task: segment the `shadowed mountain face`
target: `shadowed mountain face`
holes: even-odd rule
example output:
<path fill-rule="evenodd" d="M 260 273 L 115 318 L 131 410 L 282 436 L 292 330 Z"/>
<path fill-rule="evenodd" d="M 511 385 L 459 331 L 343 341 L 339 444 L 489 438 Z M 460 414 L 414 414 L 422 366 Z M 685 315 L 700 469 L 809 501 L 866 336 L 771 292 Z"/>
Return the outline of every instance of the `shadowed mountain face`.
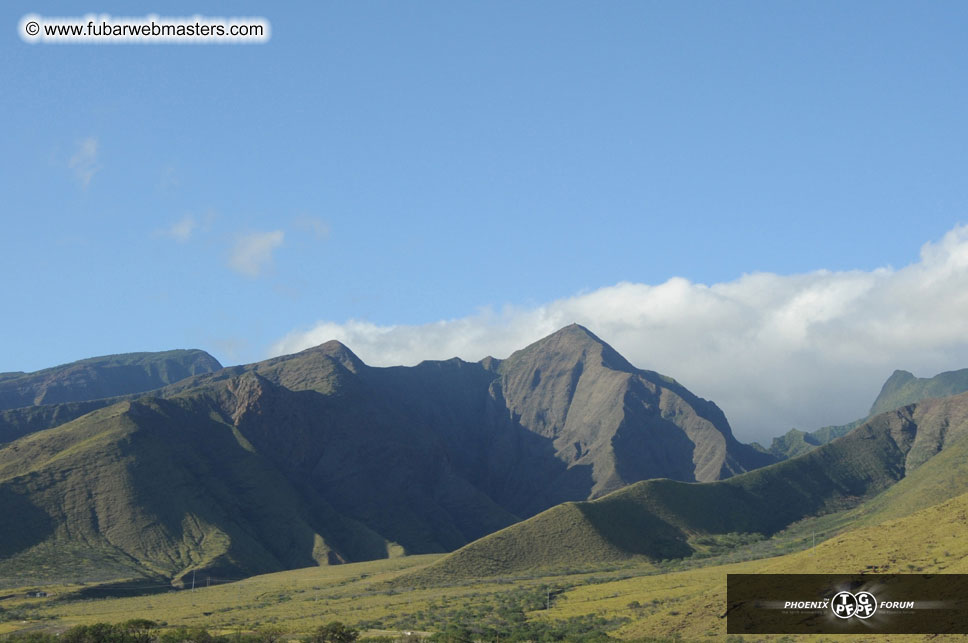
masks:
<path fill-rule="evenodd" d="M 11 538 L 0 575 L 12 565 L 26 566 L 46 547 L 68 552 L 79 546 L 118 574 L 123 569 L 178 579 L 193 569 L 222 574 L 252 573 L 311 564 L 451 550 L 565 501 L 590 499 L 646 478 L 665 477 L 689 482 L 717 480 L 771 462 L 770 458 L 735 440 L 721 411 L 668 377 L 637 369 L 585 328 L 573 324 L 503 360 L 424 362 L 415 367 L 369 368 L 339 342 L 330 342 L 297 354 L 211 372 L 203 366 L 148 396 L 82 401 L 85 388 L 62 393 L 71 402 L 0 413 L 0 435 L 24 436 L 0 448 L 0 511 L 13 510 L 31 517 L 32 530 Z M 284 539 L 278 532 L 281 524 L 293 526 Z"/>
<path fill-rule="evenodd" d="M 962 462 L 968 449 L 968 393 L 945 398 L 927 400 L 874 416 L 843 437 L 801 456 L 724 480 L 692 485 L 670 480 L 644 480 L 595 501 L 562 504 L 468 545 L 400 583 L 405 584 L 429 579 L 450 581 L 492 575 L 514 574 L 545 567 L 570 567 L 642 557 L 655 560 L 692 556 L 696 537 L 743 533 L 769 536 L 802 519 L 853 507 L 854 521 L 899 517 L 966 492 Z"/>
<path fill-rule="evenodd" d="M 771 463 L 772 459 L 735 440 L 724 414 L 712 403 L 697 397 L 674 380 L 654 372 L 636 369 L 613 349 L 580 325 L 572 325 L 518 352 L 503 362 L 498 369 L 502 376 L 491 389 L 502 396 L 514 422 L 549 441 L 558 460 L 566 464 L 569 471 L 583 471 L 562 482 L 570 497 L 557 497 L 558 501 L 600 496 L 635 481 L 650 478 L 668 478 L 687 481 L 711 481 Z"/>

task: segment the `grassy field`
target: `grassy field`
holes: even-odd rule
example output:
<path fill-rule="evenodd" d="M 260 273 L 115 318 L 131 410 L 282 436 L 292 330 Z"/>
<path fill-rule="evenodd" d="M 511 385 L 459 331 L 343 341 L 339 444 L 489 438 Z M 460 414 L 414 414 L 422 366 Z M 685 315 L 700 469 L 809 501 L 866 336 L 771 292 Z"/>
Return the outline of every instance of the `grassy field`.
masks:
<path fill-rule="evenodd" d="M 658 575 L 652 575 L 579 587 L 565 593 L 548 612 L 535 616 L 539 618 L 565 618 L 580 614 L 605 614 L 629 619 L 628 624 L 613 632 L 615 636 L 631 639 L 679 635 L 686 640 L 722 640 L 726 639 L 725 620 L 721 618 L 726 601 L 726 575 L 732 573 L 912 573 L 968 573 L 968 498 L 967 494 L 907 517 L 846 533 L 799 553 L 727 565 L 720 565 Z M 877 640 L 920 640 L 926 637 L 894 636 Z M 747 637 L 743 640 L 770 640 L 784 637 Z M 804 635 L 786 640 L 819 640 Z"/>
<path fill-rule="evenodd" d="M 208 586 L 206 578 L 196 578 L 196 591 L 170 591 L 165 586 L 117 588 L 110 593 L 156 590 L 160 593 L 127 597 L 102 596 L 110 590 L 70 585 L 6 589 L 0 603 L 0 634 L 26 630 L 62 631 L 72 625 L 145 618 L 173 626 L 198 626 L 221 632 L 252 631 L 265 626 L 277 626 L 294 639 L 329 621 L 339 620 L 362 629 L 369 635 L 440 631 L 456 623 L 471 624 L 483 631 L 496 631 L 519 618 L 535 624 L 577 623 L 606 630 L 614 637 L 630 640 L 726 641 L 724 612 L 727 573 L 848 573 L 881 572 L 968 573 L 968 493 L 905 517 L 845 532 L 802 552 L 725 564 L 714 564 L 723 557 L 708 559 L 708 566 L 676 570 L 677 563 L 618 565 L 522 577 L 408 586 L 407 579 L 441 557 L 435 554 L 336 566 L 326 566 L 258 576 L 232 583 Z M 736 543 L 728 555 L 739 558 L 762 554 L 762 542 Z M 780 637 L 758 636 L 732 640 L 806 640 L 810 637 Z M 25 592 L 40 588 L 52 594 L 45 598 L 25 598 Z M 906 641 L 924 638 L 897 636 L 877 639 Z"/>
<path fill-rule="evenodd" d="M 129 591 L 164 590 L 159 593 L 139 596 L 99 598 L 95 596 L 77 599 L 78 587 L 53 588 L 51 597 L 19 602 L 20 610 L 32 626 L 53 626 L 60 629 L 74 625 L 98 622 L 118 622 L 133 618 L 144 618 L 173 625 L 202 626 L 217 630 L 250 629 L 262 624 L 280 623 L 293 632 L 307 632 L 317 625 L 339 618 L 351 623 L 384 617 L 403 608 L 429 600 L 418 592 L 404 593 L 398 590 L 370 597 L 371 587 L 396 576 L 402 570 L 426 564 L 437 556 L 416 556 L 347 565 L 323 566 L 254 577 L 236 582 L 207 586 L 207 579 L 197 577 L 195 590 L 170 591 L 164 587 L 136 586 Z M 0 607 L 9 610 L 7 601 L 0 601 Z M 118 593 L 105 588 L 105 593 Z"/>
<path fill-rule="evenodd" d="M 204 579 L 196 578 L 196 589 L 176 591 L 144 586 L 129 587 L 128 591 L 166 590 L 151 595 L 97 597 L 98 589 L 74 586 L 43 587 L 52 595 L 41 599 L 25 599 L 22 594 L 37 588 L 27 587 L 4 591 L 21 596 L 0 601 L 0 634 L 25 630 L 62 631 L 74 625 L 101 622 L 120 622 L 133 618 L 145 618 L 171 626 L 203 627 L 219 632 L 250 631 L 266 625 L 277 625 L 294 638 L 336 619 L 373 633 L 424 631 L 432 626 L 443 627 L 453 620 L 483 618 L 511 602 L 529 604 L 546 595 L 546 588 L 555 593 L 584 582 L 607 580 L 630 575 L 629 569 L 600 570 L 595 572 L 523 579 L 496 579 L 486 582 L 462 583 L 448 586 L 406 587 L 393 583 L 402 573 L 433 563 L 440 555 L 425 555 L 344 565 L 316 567 L 259 576 L 231 583 L 207 586 Z M 115 594 L 122 592 L 100 588 L 104 592 Z"/>

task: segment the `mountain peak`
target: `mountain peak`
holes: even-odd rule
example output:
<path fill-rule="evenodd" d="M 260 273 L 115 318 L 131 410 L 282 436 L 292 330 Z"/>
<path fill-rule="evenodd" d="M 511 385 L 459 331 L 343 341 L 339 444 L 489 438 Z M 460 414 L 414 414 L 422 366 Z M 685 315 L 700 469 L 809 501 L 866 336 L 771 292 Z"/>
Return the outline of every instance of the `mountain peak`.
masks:
<path fill-rule="evenodd" d="M 940 373 L 930 378 L 918 378 L 908 371 L 896 370 L 884 384 L 870 411 L 870 415 L 892 410 L 931 397 L 943 397 L 961 393 L 968 390 L 968 368 L 955 371 L 951 371 Z"/>
<path fill-rule="evenodd" d="M 334 339 L 307 350 L 313 352 L 325 355 L 333 359 L 354 373 L 358 373 L 365 365 L 360 358 L 345 345 L 339 341 Z"/>
<path fill-rule="evenodd" d="M 548 338 L 558 336 L 566 336 L 578 338 L 582 338 L 601 344 L 605 343 L 587 328 L 577 323 L 572 323 L 566 326 L 565 326 L 548 336 Z"/>
<path fill-rule="evenodd" d="M 638 370 L 608 344 L 586 328 L 575 322 L 558 330 L 544 338 L 513 354 L 508 361 L 526 355 L 544 352 L 549 352 L 568 361 L 583 361 L 591 356 L 599 356 L 601 360 L 601 365 L 610 369 L 625 372 L 633 372 Z"/>
<path fill-rule="evenodd" d="M 888 381 L 889 382 L 905 382 L 911 380 L 916 378 L 911 372 L 900 369 L 896 369 L 892 374 Z"/>

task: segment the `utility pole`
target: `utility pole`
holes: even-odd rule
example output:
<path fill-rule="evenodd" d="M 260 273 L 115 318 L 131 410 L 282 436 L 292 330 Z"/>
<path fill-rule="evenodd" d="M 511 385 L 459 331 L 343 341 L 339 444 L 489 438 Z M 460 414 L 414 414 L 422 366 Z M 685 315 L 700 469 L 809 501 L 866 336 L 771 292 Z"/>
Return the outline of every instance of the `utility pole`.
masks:
<path fill-rule="evenodd" d="M 194 591 L 195 587 L 195 570 L 193 570 L 192 585 L 191 591 Z"/>

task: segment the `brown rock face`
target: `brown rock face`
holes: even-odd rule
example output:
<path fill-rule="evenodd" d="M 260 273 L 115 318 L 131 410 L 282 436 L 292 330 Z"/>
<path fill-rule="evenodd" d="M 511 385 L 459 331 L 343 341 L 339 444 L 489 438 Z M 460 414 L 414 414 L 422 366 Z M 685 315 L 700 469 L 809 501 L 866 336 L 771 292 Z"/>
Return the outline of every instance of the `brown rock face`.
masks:
<path fill-rule="evenodd" d="M 672 379 L 650 371 L 638 370 L 608 345 L 580 325 L 572 325 L 512 355 L 500 365 L 500 387 L 512 418 L 525 428 L 551 441 L 557 458 L 568 466 L 589 468 L 591 485 L 585 498 L 600 496 L 630 483 L 647 478 L 669 478 L 688 481 L 713 481 L 769 463 L 769 459 L 736 441 L 722 412 L 712 403 L 695 396 Z"/>

